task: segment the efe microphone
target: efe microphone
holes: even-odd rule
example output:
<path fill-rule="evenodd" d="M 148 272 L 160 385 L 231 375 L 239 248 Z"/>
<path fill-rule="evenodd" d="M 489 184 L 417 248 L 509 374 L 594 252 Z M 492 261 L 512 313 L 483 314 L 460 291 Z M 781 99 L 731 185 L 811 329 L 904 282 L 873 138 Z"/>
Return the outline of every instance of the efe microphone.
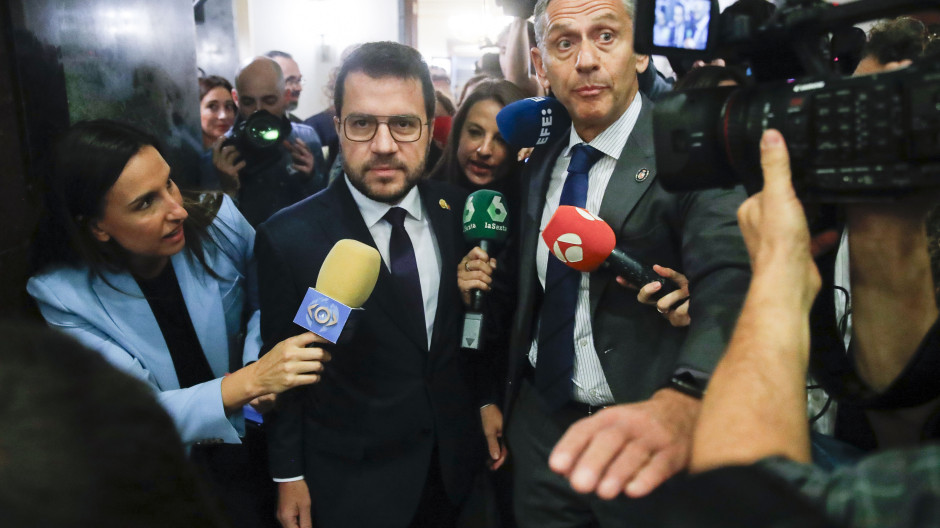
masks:
<path fill-rule="evenodd" d="M 479 190 L 469 195 L 465 205 L 463 217 L 463 232 L 465 240 L 478 246 L 488 253 L 495 244 L 505 241 L 508 235 L 508 214 L 502 193 L 490 190 Z M 471 306 L 465 315 L 461 340 L 461 346 L 466 349 L 479 350 L 483 321 L 482 308 L 483 292 L 479 290 L 473 290 L 471 298 Z"/>
<path fill-rule="evenodd" d="M 326 257 L 320 269 L 315 289 L 309 288 L 293 320 L 297 324 L 333 343 L 337 341 L 348 319 L 352 309 L 360 308 L 370 296 L 376 284 L 381 264 L 381 256 L 375 248 L 351 239 L 342 239 L 335 244 Z"/>
<path fill-rule="evenodd" d="M 546 143 L 550 140 L 568 132 L 571 122 L 570 116 L 564 106 L 556 99 L 552 97 L 533 97 L 509 103 L 499 111 L 496 117 L 497 125 L 501 135 L 509 144 L 517 148 L 535 147 Z"/>
<path fill-rule="evenodd" d="M 678 289 L 672 282 L 657 274 L 652 267 L 628 255 L 622 250 L 616 247 L 616 238 L 612 229 L 604 220 L 584 209 L 568 205 L 560 205 L 542 232 L 543 241 L 547 244 L 551 254 L 570 267 L 583 272 L 592 272 L 601 267 L 608 268 L 633 284 L 640 287 L 652 282 L 660 282 L 661 288 L 652 297 L 656 299 Z"/>

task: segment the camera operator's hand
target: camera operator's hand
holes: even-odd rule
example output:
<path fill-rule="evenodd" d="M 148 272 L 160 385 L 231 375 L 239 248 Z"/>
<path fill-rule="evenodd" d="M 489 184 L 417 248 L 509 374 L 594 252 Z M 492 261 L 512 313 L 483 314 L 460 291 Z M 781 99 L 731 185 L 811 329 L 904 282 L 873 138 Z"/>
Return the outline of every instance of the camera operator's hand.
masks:
<path fill-rule="evenodd" d="M 238 150 L 232 145 L 222 145 L 227 138 L 221 137 L 212 145 L 212 161 L 219 175 L 221 189 L 227 194 L 234 196 L 237 192 L 240 186 L 239 171 L 247 165 L 245 161 L 237 161 L 241 156 Z"/>
<path fill-rule="evenodd" d="M 738 220 L 751 260 L 754 275 L 767 271 L 781 274 L 777 280 L 788 280 L 791 287 L 799 287 L 806 303 L 811 303 L 819 289 L 821 280 L 810 250 L 810 234 L 804 211 L 792 185 L 788 153 L 782 136 L 777 130 L 766 130 L 761 141 L 761 162 L 764 175 L 764 185 L 762 190 L 745 201 L 738 210 Z"/>
<path fill-rule="evenodd" d="M 691 471 L 701 471 L 725 465 L 748 464 L 772 455 L 781 455 L 800 462 L 808 462 L 810 458 L 809 430 L 806 418 L 805 380 L 809 350 L 809 312 L 821 281 L 810 252 L 810 236 L 804 212 L 792 186 L 788 154 L 781 134 L 775 130 L 766 130 L 761 141 L 761 159 L 764 176 L 764 190 L 751 197 L 739 208 L 738 219 L 751 258 L 753 273 L 745 303 L 725 355 L 715 370 L 705 395 L 693 443 Z"/>
<path fill-rule="evenodd" d="M 290 154 L 294 162 L 292 167 L 299 172 L 309 175 L 313 174 L 315 164 L 313 155 L 301 139 L 297 138 L 292 144 L 289 140 L 284 140 L 283 144 Z"/>

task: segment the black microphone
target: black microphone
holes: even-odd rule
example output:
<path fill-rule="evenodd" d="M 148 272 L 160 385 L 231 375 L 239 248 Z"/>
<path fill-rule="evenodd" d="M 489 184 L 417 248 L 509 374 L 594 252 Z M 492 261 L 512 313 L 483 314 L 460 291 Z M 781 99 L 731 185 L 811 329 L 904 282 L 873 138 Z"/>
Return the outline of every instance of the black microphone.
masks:
<path fill-rule="evenodd" d="M 547 143 L 550 139 L 554 139 L 567 132 L 571 124 L 571 119 L 566 109 L 557 99 L 550 97 L 533 97 L 509 103 L 499 111 L 496 117 L 498 128 L 503 138 L 511 145 L 517 148 L 535 147 Z"/>
<path fill-rule="evenodd" d="M 616 239 L 613 230 L 604 220 L 584 209 L 568 205 L 560 205 L 541 234 L 552 255 L 568 266 L 582 272 L 593 272 L 602 267 L 607 268 L 626 279 L 639 288 L 651 282 L 660 282 L 661 288 L 650 297 L 656 299 L 678 289 L 676 285 L 657 274 L 650 265 L 646 264 L 631 256 L 616 246 Z M 673 309 L 686 300 L 682 299 L 669 309 Z"/>

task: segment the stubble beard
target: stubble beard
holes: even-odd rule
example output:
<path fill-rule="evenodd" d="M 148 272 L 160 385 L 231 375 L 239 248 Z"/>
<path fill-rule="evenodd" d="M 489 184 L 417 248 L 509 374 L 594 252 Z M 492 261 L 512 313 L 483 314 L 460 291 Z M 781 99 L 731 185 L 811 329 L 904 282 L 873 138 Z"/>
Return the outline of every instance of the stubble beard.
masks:
<path fill-rule="evenodd" d="M 389 204 L 398 204 L 423 177 L 427 158 L 427 151 L 420 162 L 414 169 L 409 171 L 403 163 L 394 159 L 383 163 L 405 170 L 404 184 L 400 190 L 392 193 L 381 193 L 369 187 L 365 180 L 365 173 L 373 166 L 379 164 L 383 160 L 371 159 L 358 170 L 351 166 L 347 160 L 343 159 L 343 169 L 353 187 L 367 197 L 377 202 Z"/>

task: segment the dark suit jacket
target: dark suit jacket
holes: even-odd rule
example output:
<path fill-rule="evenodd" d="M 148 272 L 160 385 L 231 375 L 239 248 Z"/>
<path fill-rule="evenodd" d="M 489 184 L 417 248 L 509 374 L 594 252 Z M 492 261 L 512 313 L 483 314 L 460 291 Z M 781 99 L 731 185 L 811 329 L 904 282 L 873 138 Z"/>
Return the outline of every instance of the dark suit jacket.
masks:
<path fill-rule="evenodd" d="M 641 113 L 617 163 L 602 200 L 599 215 L 614 229 L 620 249 L 649 265 L 658 264 L 683 272 L 690 280 L 691 304 L 691 326 L 681 329 L 674 328 L 652 307 L 638 303 L 633 290 L 626 290 L 615 282 L 615 275 L 605 270 L 592 273 L 590 281 L 590 305 L 594 344 L 616 403 L 643 401 L 664 385 L 678 366 L 710 373 L 726 347 L 750 280 L 749 260 L 736 220 L 736 210 L 746 196 L 741 188 L 673 194 L 665 191 L 657 178 L 652 138 L 652 103 L 644 96 Z M 507 402 L 511 402 L 521 376 L 538 319 L 542 290 L 537 275 L 535 259 L 537 244 L 542 244 L 539 229 L 552 167 L 570 138 L 566 134 L 533 152 L 522 177 L 529 187 L 523 194 L 522 223 L 518 271 L 518 287 L 518 309 L 514 315 L 510 350 L 512 354 Z M 637 176 L 641 168 L 650 171 L 644 180 Z"/>
<path fill-rule="evenodd" d="M 390 273 L 383 264 L 374 293 L 349 322 L 318 384 L 289 391 L 279 396 L 277 409 L 266 418 L 272 475 L 281 478 L 304 475 L 310 489 L 316 523 L 322 527 L 406 526 L 417 508 L 435 444 L 439 452 L 444 483 L 454 504 L 466 495 L 474 473 L 483 467 L 484 447 L 477 396 L 473 391 L 468 357 L 457 348 L 463 311 L 455 278 L 456 266 L 463 253 L 460 231 L 460 218 L 464 195 L 456 188 L 436 182 L 422 182 L 418 187 L 443 259 L 437 311 L 430 350 L 425 350 L 424 323 L 400 308 Z M 291 321 L 308 287 L 314 286 L 324 258 L 337 240 L 351 238 L 376 247 L 343 178 L 339 178 L 325 190 L 276 214 L 258 229 L 257 248 L 262 315 L 261 330 L 265 351 L 281 340 L 304 331 Z"/>

